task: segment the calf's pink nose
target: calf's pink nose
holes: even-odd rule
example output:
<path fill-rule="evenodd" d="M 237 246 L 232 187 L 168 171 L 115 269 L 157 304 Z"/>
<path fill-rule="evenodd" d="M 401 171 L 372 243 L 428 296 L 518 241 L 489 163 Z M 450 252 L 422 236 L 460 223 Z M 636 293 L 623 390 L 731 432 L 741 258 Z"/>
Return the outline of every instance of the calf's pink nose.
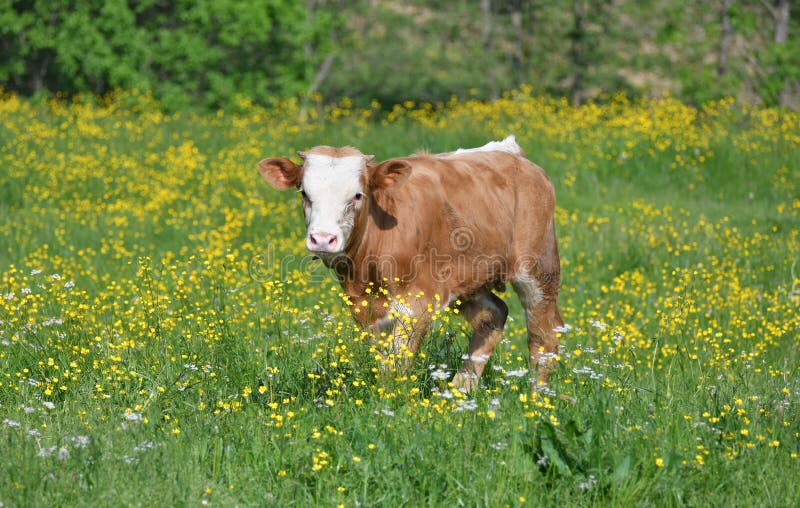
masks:
<path fill-rule="evenodd" d="M 322 232 L 318 233 L 313 233 L 308 235 L 307 246 L 309 250 L 318 251 L 325 251 L 332 252 L 337 248 L 338 242 L 336 235 Z"/>

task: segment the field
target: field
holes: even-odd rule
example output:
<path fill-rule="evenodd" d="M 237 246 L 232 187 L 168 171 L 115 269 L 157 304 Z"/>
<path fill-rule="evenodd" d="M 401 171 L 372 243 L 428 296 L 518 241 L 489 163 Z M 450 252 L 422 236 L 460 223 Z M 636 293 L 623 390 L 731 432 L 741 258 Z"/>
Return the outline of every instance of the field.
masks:
<path fill-rule="evenodd" d="M 492 102 L 456 101 L 436 106 L 406 103 L 388 111 L 288 100 L 263 108 L 242 100 L 235 109 L 206 114 L 164 114 L 145 96 L 123 93 L 110 97 L 30 102 L 9 94 L 0 98 L 0 421 L 0 506 L 461 506 L 675 505 L 796 506 L 800 500 L 800 265 L 800 116 L 724 100 L 695 108 L 672 99 L 634 100 L 621 96 L 576 108 L 556 99 L 533 97 L 524 89 Z M 553 180 L 559 201 L 556 218 L 562 259 L 561 313 L 571 328 L 562 334 L 558 367 L 546 393 L 530 394 L 522 312 L 512 292 L 502 294 L 512 309 L 506 331 L 477 392 L 466 396 L 447 385 L 465 350 L 468 328 L 452 311 L 443 311 L 410 372 L 383 373 L 368 336 L 355 326 L 336 283 L 322 265 L 305 256 L 300 198 L 274 191 L 259 177 L 256 162 L 320 144 L 353 145 L 382 159 L 422 150 L 445 151 L 502 138 L 510 132 Z"/>

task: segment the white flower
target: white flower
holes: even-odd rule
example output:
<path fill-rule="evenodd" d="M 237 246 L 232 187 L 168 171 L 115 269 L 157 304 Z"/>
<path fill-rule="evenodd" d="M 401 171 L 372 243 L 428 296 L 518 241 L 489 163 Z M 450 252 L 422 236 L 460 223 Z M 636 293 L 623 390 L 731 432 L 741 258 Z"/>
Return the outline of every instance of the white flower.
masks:
<path fill-rule="evenodd" d="M 593 488 L 597 483 L 597 478 L 593 475 L 589 475 L 588 479 L 585 481 L 578 484 L 578 488 L 581 490 L 589 490 Z"/>
<path fill-rule="evenodd" d="M 155 447 L 155 445 L 153 441 L 145 441 L 140 444 L 135 447 L 134 447 L 133 451 L 137 453 L 141 453 L 145 451 L 149 450 Z"/>
<path fill-rule="evenodd" d="M 52 410 L 56 407 L 54 403 L 49 401 L 43 401 L 42 403 L 44 407 L 50 410 Z"/>
<path fill-rule="evenodd" d="M 2 423 L 9 427 L 14 428 L 18 428 L 22 425 L 19 422 L 5 418 Z"/>
<path fill-rule="evenodd" d="M 597 373 L 587 366 L 580 367 L 574 368 L 573 367 L 572 372 L 576 374 L 581 374 L 588 375 L 592 379 L 598 380 L 604 377 L 601 373 Z"/>
<path fill-rule="evenodd" d="M 477 402 L 473 399 L 468 399 L 456 402 L 458 407 L 454 411 L 471 411 L 476 410 L 478 406 Z"/>
<path fill-rule="evenodd" d="M 431 373 L 431 377 L 435 380 L 445 380 L 449 378 L 450 377 L 450 373 L 448 371 L 440 369 L 436 369 Z"/>
<path fill-rule="evenodd" d="M 38 457 L 47 457 L 53 454 L 56 449 L 56 447 L 48 447 L 44 448 L 41 448 L 37 454 Z"/>
<path fill-rule="evenodd" d="M 590 321 L 591 326 L 592 326 L 600 330 L 604 330 L 606 329 L 608 325 L 600 321 L 595 320 L 591 320 L 593 321 Z"/>
<path fill-rule="evenodd" d="M 58 450 L 57 456 L 58 460 L 64 461 L 70 458 L 70 452 L 68 448 L 64 447 L 60 447 Z"/>
<path fill-rule="evenodd" d="M 127 413 L 124 413 L 123 417 L 126 421 L 135 422 L 141 422 L 143 419 L 141 413 L 129 412 L 125 412 Z"/>
<path fill-rule="evenodd" d="M 41 269 L 33 269 L 30 273 L 31 276 L 35 276 L 43 272 L 42 271 Z"/>
<path fill-rule="evenodd" d="M 432 392 L 442 398 L 447 399 L 452 399 L 453 397 L 453 393 L 446 389 L 447 390 L 441 391 L 441 392 L 435 389 Z"/>
<path fill-rule="evenodd" d="M 558 326 L 553 329 L 556 333 L 560 333 L 564 334 L 569 332 L 572 330 L 572 326 L 566 323 L 561 326 Z"/>
<path fill-rule="evenodd" d="M 71 440 L 75 448 L 81 449 L 87 447 L 90 442 L 90 436 L 83 436 L 77 435 L 79 436 L 73 436 Z"/>

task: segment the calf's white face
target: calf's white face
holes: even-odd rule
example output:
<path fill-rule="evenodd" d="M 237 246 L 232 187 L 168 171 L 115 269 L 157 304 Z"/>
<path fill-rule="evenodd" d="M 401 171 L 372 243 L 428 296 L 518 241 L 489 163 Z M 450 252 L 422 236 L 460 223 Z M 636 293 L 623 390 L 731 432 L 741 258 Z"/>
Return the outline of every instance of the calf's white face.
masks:
<path fill-rule="evenodd" d="M 364 198 L 363 177 L 366 167 L 366 160 L 364 156 L 333 157 L 328 155 L 309 153 L 305 158 L 304 171 L 300 191 L 303 197 L 304 212 L 307 226 L 306 245 L 308 250 L 320 253 L 337 253 L 343 250 L 353 229 L 357 212 L 361 208 Z"/>
<path fill-rule="evenodd" d="M 401 160 L 390 160 L 376 165 L 368 164 L 374 158 L 350 147 L 338 148 L 322 146 L 298 154 L 305 160 L 302 167 L 283 157 L 263 159 L 258 165 L 260 173 L 275 189 L 284 190 L 294 187 L 302 194 L 307 231 L 305 247 L 325 260 L 330 259 L 345 250 L 355 225 L 356 217 L 370 195 L 381 192 L 391 192 L 391 188 L 405 181 L 411 171 L 410 164 Z"/>

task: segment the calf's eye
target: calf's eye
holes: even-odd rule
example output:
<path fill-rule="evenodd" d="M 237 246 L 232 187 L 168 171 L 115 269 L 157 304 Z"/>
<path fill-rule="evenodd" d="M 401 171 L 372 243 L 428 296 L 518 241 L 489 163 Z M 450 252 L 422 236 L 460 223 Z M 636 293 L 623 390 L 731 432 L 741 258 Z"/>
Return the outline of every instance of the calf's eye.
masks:
<path fill-rule="evenodd" d="M 363 198 L 363 194 L 361 193 L 356 193 L 354 197 L 353 196 L 353 201 L 359 201 Z"/>

